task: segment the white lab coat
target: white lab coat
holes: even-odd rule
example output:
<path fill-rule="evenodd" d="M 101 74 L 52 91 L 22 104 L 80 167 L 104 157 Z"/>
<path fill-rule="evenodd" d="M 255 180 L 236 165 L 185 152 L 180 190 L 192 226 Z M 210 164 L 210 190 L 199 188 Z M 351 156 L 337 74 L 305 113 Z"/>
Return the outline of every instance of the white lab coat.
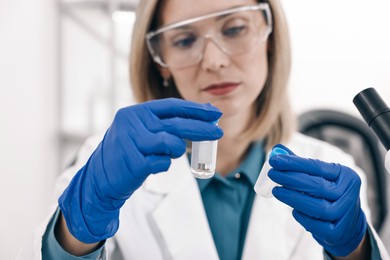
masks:
<path fill-rule="evenodd" d="M 187 158 L 184 156 L 173 161 L 168 172 L 150 176 L 141 188 L 134 193 L 121 209 L 119 230 L 114 237 L 106 242 L 104 259 L 151 259 L 155 260 L 164 259 L 197 260 L 202 259 L 217 260 L 218 256 L 208 224 L 196 180 L 191 175 Z M 254 201 L 242 259 L 275 259 L 282 260 L 323 259 L 323 249 L 312 237 L 292 216 L 290 207 L 280 202 L 274 198 L 268 199 L 256 196 Z M 355 167 L 352 158 L 340 150 L 320 141 L 296 133 L 287 146 L 298 155 L 306 157 L 321 159 L 325 161 L 336 162 L 355 168 L 360 175 L 360 170 Z M 99 142 L 100 138 L 92 138 L 80 150 L 76 165 L 68 169 L 59 179 L 56 185 L 56 198 L 60 195 L 72 177 L 88 158 Z M 36 231 L 29 247 L 24 252 L 22 259 L 41 259 L 41 241 L 47 225 L 51 218 L 52 212 Z M 362 180 L 361 196 L 362 206 L 369 219 L 369 213 L 366 199 L 366 185 L 365 178 L 361 174 Z M 376 232 L 370 227 L 376 238 L 383 259 L 389 259 L 388 255 Z"/>

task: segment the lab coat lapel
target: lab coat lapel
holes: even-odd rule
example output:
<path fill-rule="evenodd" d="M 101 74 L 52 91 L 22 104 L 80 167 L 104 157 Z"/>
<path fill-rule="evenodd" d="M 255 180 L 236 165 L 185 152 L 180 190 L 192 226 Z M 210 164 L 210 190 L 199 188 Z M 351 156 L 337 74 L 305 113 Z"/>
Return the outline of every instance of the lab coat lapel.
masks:
<path fill-rule="evenodd" d="M 297 244 L 304 233 L 304 229 L 296 222 L 291 213 L 291 208 L 273 198 L 268 199 L 256 196 L 253 204 L 252 213 L 248 228 L 245 246 L 242 259 L 246 260 L 259 259 L 273 259 L 284 260 L 291 259 Z"/>
<path fill-rule="evenodd" d="M 170 176 L 170 180 L 166 179 L 162 180 L 158 183 L 148 185 L 148 189 L 157 189 L 161 192 L 166 191 L 166 195 L 152 214 L 152 220 L 156 229 L 157 235 L 162 238 L 162 248 L 167 248 L 167 252 L 164 253 L 167 259 L 184 259 L 189 260 L 194 259 L 200 259 L 217 260 L 218 257 L 202 202 L 200 192 L 196 180 L 192 177 L 187 159 L 182 157 L 172 165 L 167 175 Z"/>

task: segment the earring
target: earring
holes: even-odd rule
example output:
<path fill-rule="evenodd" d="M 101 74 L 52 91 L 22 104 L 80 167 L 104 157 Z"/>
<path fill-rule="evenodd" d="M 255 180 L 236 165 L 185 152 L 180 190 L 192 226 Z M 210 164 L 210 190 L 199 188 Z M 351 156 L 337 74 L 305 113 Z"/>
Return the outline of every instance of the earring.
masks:
<path fill-rule="evenodd" d="M 169 82 L 167 78 L 164 78 L 163 81 L 163 86 L 166 88 L 170 87 L 169 86 Z"/>

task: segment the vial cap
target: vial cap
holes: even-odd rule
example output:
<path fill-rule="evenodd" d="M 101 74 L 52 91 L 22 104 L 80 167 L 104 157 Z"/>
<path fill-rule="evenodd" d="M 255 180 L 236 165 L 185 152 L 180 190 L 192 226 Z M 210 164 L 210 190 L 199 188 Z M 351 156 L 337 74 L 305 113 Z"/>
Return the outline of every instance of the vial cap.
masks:
<path fill-rule="evenodd" d="M 271 152 L 270 155 L 270 157 L 272 157 L 276 155 L 283 154 L 284 154 L 288 155 L 289 153 L 285 150 L 279 147 L 274 147 Z"/>

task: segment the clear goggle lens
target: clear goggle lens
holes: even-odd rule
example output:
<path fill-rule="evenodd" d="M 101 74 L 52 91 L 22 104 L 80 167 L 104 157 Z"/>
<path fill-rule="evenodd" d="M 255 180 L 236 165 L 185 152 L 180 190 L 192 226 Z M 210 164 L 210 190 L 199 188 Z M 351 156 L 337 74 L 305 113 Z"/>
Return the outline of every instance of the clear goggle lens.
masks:
<path fill-rule="evenodd" d="M 154 32 L 148 33 L 146 37 L 149 49 L 153 57 L 154 61 L 164 67 L 172 67 L 177 68 L 191 66 L 197 64 L 202 59 L 206 43 L 210 41 L 217 45 L 220 50 L 229 55 L 237 55 L 245 53 L 257 44 L 261 42 L 265 42 L 272 30 L 272 24 L 271 13 L 268 4 L 263 3 L 253 6 L 245 6 L 218 12 L 172 24 L 163 27 Z"/>

